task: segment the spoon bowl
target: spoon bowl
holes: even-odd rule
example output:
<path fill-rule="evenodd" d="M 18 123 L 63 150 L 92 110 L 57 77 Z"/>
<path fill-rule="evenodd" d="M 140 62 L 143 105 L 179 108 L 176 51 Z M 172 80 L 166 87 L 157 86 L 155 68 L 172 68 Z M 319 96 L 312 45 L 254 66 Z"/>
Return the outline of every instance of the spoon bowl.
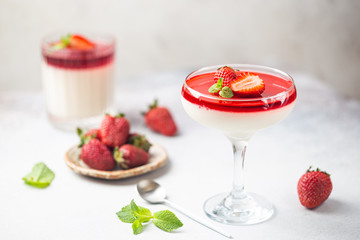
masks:
<path fill-rule="evenodd" d="M 137 185 L 137 189 L 141 197 L 145 200 L 153 204 L 164 203 L 166 199 L 166 191 L 164 187 L 160 186 L 157 182 L 150 180 L 141 180 Z"/>

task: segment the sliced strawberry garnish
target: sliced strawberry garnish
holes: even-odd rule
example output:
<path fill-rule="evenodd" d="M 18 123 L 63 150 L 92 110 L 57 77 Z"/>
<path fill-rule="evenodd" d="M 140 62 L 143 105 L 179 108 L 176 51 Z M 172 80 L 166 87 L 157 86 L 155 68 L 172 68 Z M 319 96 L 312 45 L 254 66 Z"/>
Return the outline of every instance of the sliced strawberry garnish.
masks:
<path fill-rule="evenodd" d="M 214 76 L 214 83 L 217 83 L 220 77 L 221 78 L 223 79 L 223 86 L 229 86 L 230 82 L 236 78 L 237 77 L 236 72 L 232 68 L 227 66 L 223 66 L 218 69 Z"/>
<path fill-rule="evenodd" d="M 94 48 L 95 46 L 96 45 L 84 37 L 80 35 L 75 35 L 75 34 L 70 36 L 68 44 L 68 47 L 75 49 L 82 50 L 89 50 Z"/>
<path fill-rule="evenodd" d="M 235 95 L 242 97 L 254 97 L 258 96 L 264 91 L 265 87 L 264 81 L 257 75 L 256 75 L 252 73 L 242 73 L 235 79 L 230 82 L 230 87 Z"/>
<path fill-rule="evenodd" d="M 94 48 L 95 47 L 95 43 L 92 42 L 84 37 L 80 35 L 74 34 L 69 34 L 66 36 L 61 37 L 61 40 L 56 42 L 52 44 L 52 50 L 59 50 L 67 48 L 70 48 L 80 50 L 90 50 Z"/>

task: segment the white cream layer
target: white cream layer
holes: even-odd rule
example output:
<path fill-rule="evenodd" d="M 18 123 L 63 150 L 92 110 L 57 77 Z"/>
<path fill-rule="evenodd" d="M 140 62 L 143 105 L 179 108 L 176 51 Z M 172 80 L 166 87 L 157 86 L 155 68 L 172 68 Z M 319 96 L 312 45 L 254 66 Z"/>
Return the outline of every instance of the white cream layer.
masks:
<path fill-rule="evenodd" d="M 114 63 L 109 63 L 104 66 L 87 69 L 67 69 L 54 67 L 44 62 L 42 64 L 42 76 L 47 108 L 48 113 L 55 117 L 73 119 L 83 118 L 97 116 L 104 113 L 113 103 L 113 92 L 114 84 L 113 75 Z"/>
<path fill-rule="evenodd" d="M 230 112 L 222 111 L 201 107 L 186 100 L 185 98 L 181 97 L 182 104 L 185 110 L 190 117 L 201 124 L 211 128 L 214 128 L 219 130 L 228 136 L 238 138 L 249 138 L 258 130 L 268 127 L 277 123 L 284 119 L 292 110 L 295 104 L 295 101 L 283 107 L 266 111 L 252 112 Z"/>

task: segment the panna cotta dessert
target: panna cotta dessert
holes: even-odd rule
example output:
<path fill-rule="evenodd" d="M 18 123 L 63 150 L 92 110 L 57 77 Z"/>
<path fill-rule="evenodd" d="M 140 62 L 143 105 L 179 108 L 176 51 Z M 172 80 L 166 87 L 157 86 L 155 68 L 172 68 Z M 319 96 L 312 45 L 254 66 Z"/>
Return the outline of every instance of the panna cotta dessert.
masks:
<path fill-rule="evenodd" d="M 248 82 L 244 84 L 244 90 L 252 84 L 252 78 L 263 80 L 264 88 L 261 93 L 256 92 L 251 94 L 233 94 L 231 98 L 222 97 L 218 94 L 209 92 L 209 88 L 214 84 L 214 76 L 220 66 L 209 67 L 201 69 L 192 73 L 187 77 L 182 89 L 182 103 L 184 108 L 188 115 L 196 121 L 206 126 L 222 131 L 225 135 L 240 138 L 247 138 L 254 134 L 257 130 L 265 128 L 275 124 L 282 120 L 290 113 L 294 106 L 296 97 L 296 91 L 293 82 L 288 75 L 280 71 L 273 72 L 273 69 L 248 65 L 233 66 L 236 76 L 232 78 Z"/>
<path fill-rule="evenodd" d="M 246 191 L 244 183 L 244 167 L 245 153 L 250 139 L 256 131 L 273 125 L 284 119 L 294 108 L 297 94 L 293 79 L 287 74 L 276 69 L 262 66 L 238 64 L 232 64 L 225 66 L 214 66 L 202 68 L 187 76 L 182 87 L 181 96 L 182 104 L 186 113 L 197 122 L 214 129 L 220 130 L 231 142 L 234 156 L 233 183 L 231 192 L 220 193 L 209 198 L 204 204 L 204 210 L 208 217 L 216 221 L 227 224 L 246 225 L 259 223 L 268 220 L 274 213 L 274 209 L 271 203 L 261 196 Z"/>
<path fill-rule="evenodd" d="M 45 38 L 42 44 L 42 78 L 47 110 L 50 121 L 57 127 L 63 129 L 72 131 L 79 127 L 89 127 L 99 123 L 105 112 L 112 112 L 114 93 L 114 67 L 115 41 L 113 37 L 96 35 L 92 36 L 84 36 L 76 34 L 70 34 L 65 36 L 57 35 L 50 36 Z"/>

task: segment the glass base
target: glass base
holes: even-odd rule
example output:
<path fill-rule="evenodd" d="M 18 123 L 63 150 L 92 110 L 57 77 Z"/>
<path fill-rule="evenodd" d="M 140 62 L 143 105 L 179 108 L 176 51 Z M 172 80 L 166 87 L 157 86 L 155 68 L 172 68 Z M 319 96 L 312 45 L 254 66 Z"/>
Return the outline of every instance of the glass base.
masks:
<path fill-rule="evenodd" d="M 216 221 L 227 224 L 240 225 L 248 225 L 260 223 L 265 221 L 269 219 L 274 213 L 274 209 L 271 203 L 262 197 L 252 193 L 248 193 L 240 199 L 234 200 L 229 193 L 222 193 L 209 198 L 204 204 L 204 210 L 208 217 Z"/>

